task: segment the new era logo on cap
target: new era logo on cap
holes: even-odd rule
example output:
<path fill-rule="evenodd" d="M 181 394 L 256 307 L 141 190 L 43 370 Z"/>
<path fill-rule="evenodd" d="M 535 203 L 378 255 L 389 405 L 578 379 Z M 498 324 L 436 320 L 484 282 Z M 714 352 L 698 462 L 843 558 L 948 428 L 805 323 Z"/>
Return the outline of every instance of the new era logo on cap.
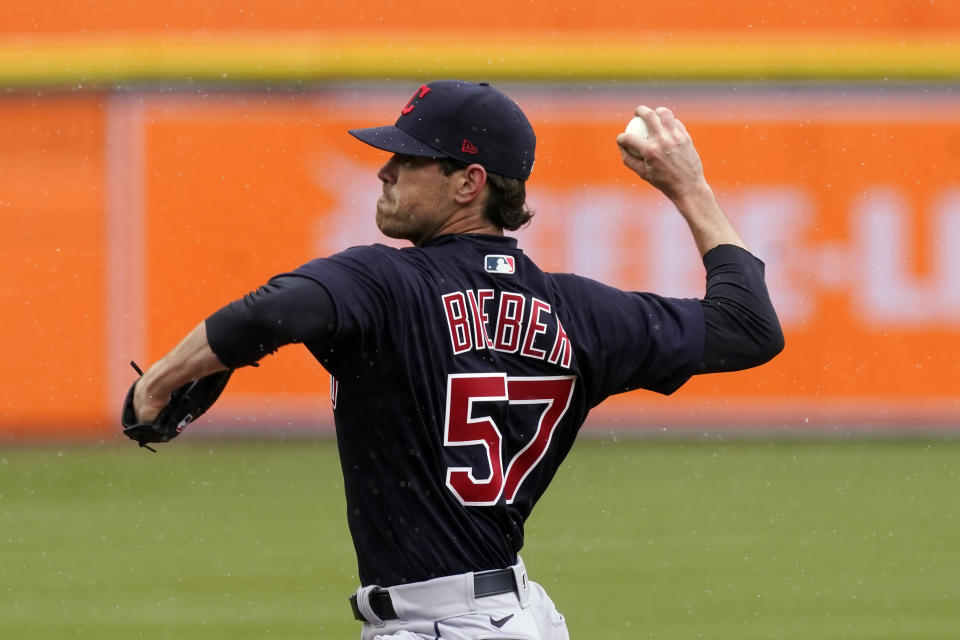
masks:
<path fill-rule="evenodd" d="M 515 273 L 515 260 L 513 256 L 503 255 L 487 255 L 485 258 L 485 270 L 490 273 L 507 274 L 511 274 Z"/>
<path fill-rule="evenodd" d="M 461 147 L 461 151 L 472 154 L 478 154 L 480 149 L 468 140 L 464 139 Z"/>

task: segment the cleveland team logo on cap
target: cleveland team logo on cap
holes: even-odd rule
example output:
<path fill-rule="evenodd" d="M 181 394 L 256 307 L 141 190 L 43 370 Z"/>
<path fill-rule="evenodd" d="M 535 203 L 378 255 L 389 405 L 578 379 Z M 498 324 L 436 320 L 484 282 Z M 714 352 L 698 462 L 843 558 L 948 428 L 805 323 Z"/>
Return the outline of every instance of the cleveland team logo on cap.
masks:
<path fill-rule="evenodd" d="M 509 274 L 515 273 L 515 261 L 514 257 L 506 255 L 487 255 L 485 258 L 485 270 L 490 273 Z"/>

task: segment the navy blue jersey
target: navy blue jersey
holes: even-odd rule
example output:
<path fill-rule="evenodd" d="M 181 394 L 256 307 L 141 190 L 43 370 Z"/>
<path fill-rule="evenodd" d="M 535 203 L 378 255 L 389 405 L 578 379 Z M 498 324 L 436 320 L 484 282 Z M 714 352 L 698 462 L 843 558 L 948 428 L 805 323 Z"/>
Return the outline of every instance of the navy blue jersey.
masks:
<path fill-rule="evenodd" d="M 517 248 L 515 239 L 497 236 L 457 235 L 439 237 L 421 246 L 397 250 L 381 245 L 358 247 L 308 263 L 292 273 L 316 281 L 329 292 L 337 316 L 331 335 L 304 343 L 333 376 L 334 415 L 345 483 L 349 526 L 357 552 L 361 583 L 387 586 L 465 572 L 501 568 L 513 564 L 523 543 L 523 523 L 559 468 L 589 410 L 611 394 L 638 388 L 671 394 L 695 372 L 704 350 L 704 318 L 698 299 L 669 299 L 646 293 L 628 293 L 576 275 L 544 273 Z"/>

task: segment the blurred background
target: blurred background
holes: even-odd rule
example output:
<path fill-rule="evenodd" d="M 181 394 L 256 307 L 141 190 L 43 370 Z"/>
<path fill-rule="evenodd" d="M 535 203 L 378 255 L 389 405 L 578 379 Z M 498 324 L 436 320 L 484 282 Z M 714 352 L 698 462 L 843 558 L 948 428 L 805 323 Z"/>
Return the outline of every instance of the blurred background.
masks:
<path fill-rule="evenodd" d="M 3 362 L 0 372 L 0 637 L 349 637 L 357 631 L 343 603 L 356 580 L 345 526 L 325 372 L 303 349 L 291 347 L 236 375 L 219 403 L 189 434 L 153 457 L 117 435 L 121 400 L 135 376 L 128 362 L 150 365 L 207 315 L 281 272 L 354 244 L 382 241 L 372 220 L 384 155 L 353 140 L 346 129 L 392 122 L 420 84 L 445 77 L 492 82 L 527 111 L 538 135 L 538 155 L 527 193 L 537 216 L 519 235 L 522 247 L 547 270 L 579 272 L 624 288 L 680 296 L 703 295 L 703 269 L 683 223 L 661 196 L 623 167 L 614 141 L 638 104 L 670 106 L 691 132 L 724 209 L 761 260 L 786 333 L 786 350 L 770 364 L 752 371 L 696 378 L 669 399 L 640 391 L 611 398 L 593 414 L 581 443 L 531 523 L 527 561 L 568 615 L 575 637 L 950 638 L 960 637 L 957 431 L 960 304 L 960 4 L 943 0 L 828 1 L 708 0 L 667 3 L 488 0 L 480 5 L 426 1 L 102 0 L 0 0 L 0 292 Z M 269 440 L 210 439 L 206 435 L 266 435 Z"/>
<path fill-rule="evenodd" d="M 392 122 L 419 84 L 437 78 L 487 79 L 507 91 L 529 113 L 539 137 L 538 158 L 529 193 L 538 219 L 519 234 L 528 253 L 551 270 L 579 272 L 627 288 L 681 296 L 702 296 L 702 269 L 682 223 L 660 196 L 621 166 L 614 140 L 637 104 L 670 105 L 691 130 L 724 208 L 767 267 L 768 282 L 785 327 L 787 350 L 770 365 L 751 372 L 695 380 L 670 400 L 639 392 L 612 399 L 590 423 L 648 430 L 701 428 L 800 431 L 950 429 L 955 425 L 960 313 L 960 195 L 956 168 L 960 150 L 960 104 L 955 89 L 960 67 L 960 10 L 954 3 L 926 1 L 768 3 L 764 0 L 710 1 L 655 6 L 617 2 L 493 2 L 482 9 L 424 1 L 277 2 L 226 0 L 152 2 L 48 0 L 0 3 L 0 294 L 5 358 L 0 389 L 0 429 L 5 437 L 30 440 L 112 438 L 120 399 L 134 377 L 128 361 L 150 364 L 209 313 L 276 274 L 353 244 L 381 240 L 371 220 L 383 155 L 354 142 L 346 128 Z M 330 430 L 326 375 L 303 350 L 290 349 L 237 376 L 210 420 L 210 428 L 258 432 Z"/>

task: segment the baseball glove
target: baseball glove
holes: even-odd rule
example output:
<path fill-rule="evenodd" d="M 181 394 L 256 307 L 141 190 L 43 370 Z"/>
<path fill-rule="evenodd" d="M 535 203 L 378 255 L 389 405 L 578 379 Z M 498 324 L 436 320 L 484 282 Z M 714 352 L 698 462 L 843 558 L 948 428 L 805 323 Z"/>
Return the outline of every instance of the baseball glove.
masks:
<path fill-rule="evenodd" d="M 134 390 L 139 379 L 132 384 L 125 398 L 121 418 L 123 433 L 143 447 L 155 452 L 147 443 L 164 443 L 178 436 L 189 424 L 197 419 L 214 404 L 224 389 L 234 369 L 227 369 L 185 384 L 172 392 L 170 401 L 151 422 L 138 422 L 133 403 Z M 135 363 L 130 363 L 141 377 L 143 373 Z"/>

